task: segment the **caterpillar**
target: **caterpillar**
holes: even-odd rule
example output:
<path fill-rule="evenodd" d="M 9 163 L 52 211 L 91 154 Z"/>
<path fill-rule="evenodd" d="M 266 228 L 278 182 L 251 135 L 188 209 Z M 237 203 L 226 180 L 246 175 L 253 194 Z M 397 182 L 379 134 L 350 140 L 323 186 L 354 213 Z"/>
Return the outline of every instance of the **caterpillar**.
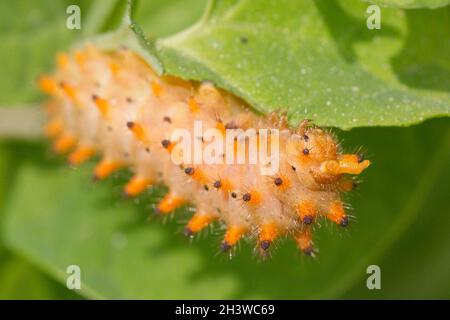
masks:
<path fill-rule="evenodd" d="M 317 251 L 313 243 L 312 232 L 323 217 L 342 227 L 347 227 L 350 218 L 341 199 L 341 193 L 350 191 L 357 185 L 350 175 L 358 175 L 371 164 L 362 154 L 344 154 L 334 135 L 306 120 L 294 128 L 289 125 L 285 114 L 279 111 L 264 115 L 255 113 L 246 102 L 208 82 L 194 82 L 166 75 L 160 76 L 136 53 L 125 47 L 112 51 L 102 50 L 92 44 L 88 44 L 70 53 L 59 53 L 56 58 L 56 70 L 52 75 L 42 75 L 38 81 L 41 90 L 50 97 L 43 105 L 49 118 L 44 133 L 53 140 L 53 150 L 60 154 L 67 154 L 70 165 L 78 165 L 97 155 L 102 158 L 94 170 L 93 179 L 102 180 L 121 168 L 129 168 L 134 175 L 124 188 L 124 196 L 134 197 L 153 185 L 164 184 L 169 191 L 156 206 L 155 213 L 162 216 L 170 215 L 177 208 L 189 204 L 196 208 L 184 230 L 185 236 L 192 237 L 217 219 L 227 227 L 219 249 L 230 253 L 243 237 L 254 239 L 256 250 L 265 256 L 275 240 L 284 236 L 293 236 L 301 252 L 313 257 Z M 200 120 L 205 128 L 212 128 L 224 134 L 231 130 L 255 128 L 281 131 L 278 138 L 279 162 L 276 172 L 261 174 L 262 167 L 268 165 L 259 160 L 255 163 L 236 163 L 234 156 L 231 163 L 175 163 L 173 154 L 181 142 L 172 138 L 174 130 L 182 128 L 194 135 L 193 124 Z M 208 147 L 204 136 L 195 136 L 203 151 Z M 260 136 L 256 132 L 257 149 L 263 148 Z M 226 158 L 227 149 L 217 157 Z M 236 149 L 236 136 L 231 149 Z M 268 140 L 276 139 L 269 133 Z M 249 156 L 249 150 L 245 149 L 245 155 Z"/>

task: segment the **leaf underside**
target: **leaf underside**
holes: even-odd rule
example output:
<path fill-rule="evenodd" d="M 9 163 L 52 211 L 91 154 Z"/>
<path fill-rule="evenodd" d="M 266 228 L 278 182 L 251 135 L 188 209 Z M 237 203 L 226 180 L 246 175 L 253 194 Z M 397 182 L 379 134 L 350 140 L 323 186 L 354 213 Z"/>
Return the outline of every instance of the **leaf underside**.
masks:
<path fill-rule="evenodd" d="M 402 11 L 390 9 L 382 9 L 382 30 L 369 30 L 366 25 L 365 4 L 357 1 L 242 1 L 212 1 L 204 17 L 192 27 L 172 36 L 156 40 L 154 53 L 167 73 L 185 78 L 199 80 L 209 80 L 247 100 L 255 109 L 264 113 L 276 110 L 287 111 L 292 124 L 297 124 L 304 118 L 312 119 L 320 125 L 337 127 L 345 129 L 362 126 L 408 125 L 436 116 L 448 116 L 450 111 L 450 47 L 444 39 L 448 39 L 450 8 L 432 11 Z"/>

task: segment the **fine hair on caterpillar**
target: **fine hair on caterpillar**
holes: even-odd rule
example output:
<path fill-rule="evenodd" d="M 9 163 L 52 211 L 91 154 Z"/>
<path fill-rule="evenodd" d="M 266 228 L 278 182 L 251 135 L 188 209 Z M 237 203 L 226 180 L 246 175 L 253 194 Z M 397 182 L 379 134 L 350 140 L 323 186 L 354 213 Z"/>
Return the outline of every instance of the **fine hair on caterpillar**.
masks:
<path fill-rule="evenodd" d="M 136 53 L 129 49 L 106 51 L 89 44 L 81 49 L 57 55 L 57 67 L 53 75 L 44 75 L 39 80 L 40 88 L 51 97 L 44 105 L 49 121 L 44 133 L 53 140 L 53 150 L 60 154 L 68 154 L 69 163 L 76 166 L 97 155 L 101 158 L 94 170 L 94 178 L 100 181 L 118 170 L 128 168 L 134 175 L 124 187 L 124 195 L 132 197 L 153 186 L 162 184 L 168 187 L 168 192 L 155 207 L 155 213 L 160 216 L 168 216 L 178 208 L 189 204 L 196 208 L 185 227 L 185 234 L 191 237 L 215 221 L 227 226 L 219 248 L 223 251 L 230 251 L 244 236 L 255 239 L 257 251 L 266 256 L 275 240 L 284 236 L 292 237 L 301 251 L 308 255 L 315 255 L 312 233 L 322 218 L 346 228 L 350 221 L 340 194 L 352 191 L 355 184 L 353 179 L 369 166 L 370 162 L 361 154 L 346 154 L 330 132 L 315 125 L 309 120 L 304 120 L 295 128 L 288 126 L 286 114 L 275 112 L 265 115 L 257 115 L 246 102 L 208 82 L 198 83 L 155 73 L 149 64 Z"/>

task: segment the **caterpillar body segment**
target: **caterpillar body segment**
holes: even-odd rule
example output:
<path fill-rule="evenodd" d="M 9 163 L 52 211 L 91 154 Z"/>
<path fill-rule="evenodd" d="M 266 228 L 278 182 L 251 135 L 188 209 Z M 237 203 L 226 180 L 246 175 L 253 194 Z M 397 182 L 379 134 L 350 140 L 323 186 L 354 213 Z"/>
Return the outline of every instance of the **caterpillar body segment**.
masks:
<path fill-rule="evenodd" d="M 263 254 L 269 250 L 275 240 L 285 235 L 292 236 L 301 250 L 310 256 L 315 252 L 312 241 L 313 226 L 321 219 L 327 219 L 344 228 L 350 223 L 341 200 L 341 193 L 352 190 L 354 183 L 349 175 L 358 175 L 371 164 L 360 154 L 344 154 L 333 135 L 305 120 L 296 128 L 289 128 L 285 114 L 274 113 L 264 116 L 254 114 L 245 102 L 207 82 L 200 84 L 166 76 L 158 76 L 145 61 L 128 49 L 106 52 L 89 45 L 82 50 L 58 56 L 58 66 L 54 74 L 43 76 L 39 81 L 40 87 L 49 97 L 47 136 L 54 140 L 54 150 L 61 154 L 69 153 L 69 162 L 77 166 L 97 154 L 102 159 L 94 169 L 94 180 L 102 180 L 121 168 L 129 168 L 133 173 L 133 177 L 124 188 L 124 195 L 132 198 L 152 185 L 163 184 L 170 190 L 156 206 L 156 213 L 166 215 L 187 203 L 197 208 L 185 228 L 185 234 L 191 237 L 215 221 L 227 225 L 220 247 L 222 251 L 229 251 L 244 237 L 254 238 L 259 251 Z M 216 162 L 195 161 L 196 153 L 192 153 L 193 163 L 186 163 L 183 152 L 190 152 L 182 147 L 185 141 L 174 134 L 180 128 L 189 133 L 191 145 L 198 145 L 203 154 L 209 153 Z M 277 171 L 267 174 L 261 173 L 271 162 L 259 158 L 253 163 L 249 161 L 239 162 L 236 156 L 240 151 L 246 161 L 262 150 L 270 152 L 279 151 Z M 213 152 L 208 148 L 210 142 L 240 130 L 246 133 L 224 141 L 223 152 Z M 211 136 L 207 132 L 211 128 L 216 129 Z M 197 130 L 199 122 L 203 130 Z M 270 129 L 278 129 L 277 135 Z"/>

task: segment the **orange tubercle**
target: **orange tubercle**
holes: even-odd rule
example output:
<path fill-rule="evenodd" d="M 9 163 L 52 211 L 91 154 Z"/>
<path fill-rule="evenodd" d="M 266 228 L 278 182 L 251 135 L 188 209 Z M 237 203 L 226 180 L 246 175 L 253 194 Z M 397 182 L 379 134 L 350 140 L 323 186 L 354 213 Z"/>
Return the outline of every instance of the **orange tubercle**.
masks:
<path fill-rule="evenodd" d="M 47 124 L 44 129 L 44 134 L 48 137 L 54 137 L 58 135 L 63 131 L 64 127 L 63 122 L 59 119 L 54 119 Z"/>
<path fill-rule="evenodd" d="M 188 106 L 190 111 L 194 113 L 198 112 L 200 109 L 199 105 L 193 96 L 188 99 Z"/>
<path fill-rule="evenodd" d="M 58 53 L 56 58 L 57 60 L 57 64 L 60 69 L 66 69 L 68 67 L 69 63 L 69 58 L 67 54 L 65 53 Z"/>
<path fill-rule="evenodd" d="M 308 255 L 312 255 L 314 254 L 314 250 L 311 232 L 311 228 L 306 228 L 301 232 L 296 235 L 295 238 L 297 245 L 302 252 Z"/>
<path fill-rule="evenodd" d="M 201 184 L 205 184 L 209 182 L 209 180 L 207 176 L 205 175 L 203 171 L 197 168 L 194 172 L 192 176 L 193 179 Z"/>
<path fill-rule="evenodd" d="M 218 217 L 212 214 L 196 213 L 190 220 L 187 225 L 185 232 L 188 236 L 198 232 L 203 229 Z"/>
<path fill-rule="evenodd" d="M 78 165 L 84 162 L 95 155 L 95 149 L 91 147 L 83 146 L 79 146 L 69 157 L 69 163 L 73 165 Z"/>
<path fill-rule="evenodd" d="M 84 67 L 85 61 L 86 63 L 87 58 L 84 52 L 80 51 L 76 51 L 74 55 L 75 60 L 80 67 Z"/>
<path fill-rule="evenodd" d="M 256 206 L 260 204 L 261 200 L 261 195 L 258 191 L 254 190 L 244 194 L 243 196 L 243 200 L 247 203 L 252 206 Z"/>
<path fill-rule="evenodd" d="M 108 115 L 109 105 L 108 101 L 95 95 L 92 98 L 95 104 L 99 110 L 103 117 L 105 117 Z"/>
<path fill-rule="evenodd" d="M 278 229 L 275 223 L 268 223 L 263 225 L 262 224 L 261 230 L 259 236 L 259 244 L 260 248 L 264 251 L 267 251 L 271 245 L 273 241 L 278 235 Z"/>
<path fill-rule="evenodd" d="M 221 188 L 224 192 L 228 193 L 232 191 L 233 187 L 233 186 L 229 179 L 221 179 Z"/>
<path fill-rule="evenodd" d="M 227 230 L 225 234 L 224 239 L 222 243 L 222 250 L 225 251 L 229 249 L 235 245 L 242 237 L 247 231 L 246 227 L 240 226 L 230 226 Z"/>
<path fill-rule="evenodd" d="M 137 140 L 147 144 L 148 142 L 148 140 L 146 132 L 143 126 L 138 123 L 129 121 L 131 122 L 127 122 L 127 126 L 129 130 L 133 133 Z"/>
<path fill-rule="evenodd" d="M 109 68 L 112 74 L 114 75 L 118 74 L 118 73 L 120 69 L 120 68 L 119 64 L 113 61 L 111 61 L 108 66 L 109 66 Z"/>
<path fill-rule="evenodd" d="M 62 154 L 67 152 L 75 146 L 77 141 L 76 140 L 74 136 L 70 134 L 64 134 L 64 135 L 58 138 L 55 142 L 53 146 L 53 150 L 58 154 Z"/>
<path fill-rule="evenodd" d="M 152 91 L 155 96 L 155 97 L 159 98 L 163 92 L 163 89 L 159 83 L 155 81 L 152 81 L 151 83 L 151 87 Z"/>
<path fill-rule="evenodd" d="M 348 226 L 348 218 L 343 207 L 342 203 L 340 201 L 336 201 L 331 204 L 331 205 L 329 209 L 329 213 L 327 216 L 328 219 L 344 227 Z"/>
<path fill-rule="evenodd" d="M 302 153 L 305 151 L 303 151 L 298 154 L 298 158 L 299 162 L 305 165 L 307 165 L 311 163 L 312 161 L 312 159 L 309 153 L 307 154 Z M 303 150 L 305 150 L 304 148 Z M 308 152 L 310 152 L 309 150 Z"/>
<path fill-rule="evenodd" d="M 74 87 L 64 82 L 61 82 L 60 85 L 63 91 L 71 101 L 75 103 L 77 102 L 77 98 L 76 91 Z"/>
<path fill-rule="evenodd" d="M 150 179 L 137 176 L 135 176 L 131 178 L 131 179 L 126 185 L 124 189 L 124 195 L 128 197 L 132 197 L 137 195 L 142 192 L 152 184 L 152 180 Z"/>
<path fill-rule="evenodd" d="M 274 185 L 278 188 L 283 191 L 286 191 L 291 185 L 291 181 L 286 177 L 282 175 L 279 175 L 281 176 L 275 178 L 274 181 Z"/>
<path fill-rule="evenodd" d="M 304 224 L 310 224 L 313 222 L 314 218 L 317 214 L 317 210 L 316 207 L 312 201 L 308 200 L 303 200 L 297 205 L 296 209 L 297 213 Z"/>
<path fill-rule="evenodd" d="M 111 160 L 103 160 L 99 163 L 98 163 L 94 170 L 94 179 L 96 180 L 100 180 L 105 178 L 122 167 L 122 164 L 119 162 Z"/>
<path fill-rule="evenodd" d="M 160 201 L 160 202 L 157 207 L 158 212 L 163 214 L 167 214 L 176 209 L 180 207 L 186 203 L 186 200 L 170 192 Z"/>
<path fill-rule="evenodd" d="M 262 225 L 261 230 L 259 236 L 260 241 L 272 241 L 277 237 L 278 233 L 278 229 L 275 223 L 269 223 Z"/>
<path fill-rule="evenodd" d="M 45 93 L 49 95 L 53 95 L 57 92 L 58 88 L 57 84 L 53 78 L 49 76 L 41 76 L 38 81 L 38 84 L 41 90 Z"/>
<path fill-rule="evenodd" d="M 224 124 L 222 123 L 224 122 L 218 121 L 216 124 L 215 128 L 218 130 L 224 135 L 226 134 L 226 128 Z"/>
<path fill-rule="evenodd" d="M 162 147 L 168 151 L 168 153 L 171 153 L 175 145 L 174 143 L 167 139 L 165 139 L 161 141 L 161 143 Z"/>

